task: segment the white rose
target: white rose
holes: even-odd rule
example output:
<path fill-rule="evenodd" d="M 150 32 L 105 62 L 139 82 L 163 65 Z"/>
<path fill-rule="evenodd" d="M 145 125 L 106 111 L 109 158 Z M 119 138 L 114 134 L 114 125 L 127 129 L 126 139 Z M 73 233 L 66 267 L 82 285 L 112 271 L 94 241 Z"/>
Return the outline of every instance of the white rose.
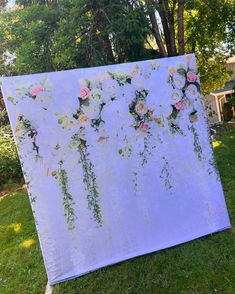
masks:
<path fill-rule="evenodd" d="M 103 84 L 103 90 L 109 94 L 110 96 L 114 96 L 117 88 L 119 87 L 117 81 L 116 81 L 112 79 L 107 79 Z"/>
<path fill-rule="evenodd" d="M 42 108 L 47 109 L 52 101 L 53 101 L 53 97 L 49 95 L 45 94 L 45 92 L 42 92 L 38 94 L 37 95 L 35 99 L 35 100 Z"/>
<path fill-rule="evenodd" d="M 127 103 L 129 104 L 134 100 L 136 96 L 134 88 L 131 84 L 126 84 L 123 88 L 123 96 Z"/>
<path fill-rule="evenodd" d="M 170 105 L 163 104 L 160 104 L 156 105 L 152 110 L 151 108 L 152 112 L 152 116 L 158 118 L 165 117 L 165 118 L 169 116 L 172 112 L 172 106 Z"/>
<path fill-rule="evenodd" d="M 198 98 L 199 94 L 197 88 L 194 84 L 190 84 L 187 88 L 185 92 L 186 96 L 189 100 L 196 100 L 194 99 Z"/>
<path fill-rule="evenodd" d="M 83 104 L 82 109 L 83 113 L 90 119 L 94 119 L 98 117 L 100 112 L 100 105 L 97 103 L 91 103 L 91 101 L 89 106 L 84 106 Z"/>
<path fill-rule="evenodd" d="M 182 89 L 185 85 L 186 80 L 185 77 L 178 73 L 175 73 L 173 76 L 173 80 L 174 84 L 177 89 Z"/>
<path fill-rule="evenodd" d="M 82 87 L 87 87 L 87 82 L 84 78 L 80 78 L 78 82 L 81 88 Z"/>
<path fill-rule="evenodd" d="M 137 75 L 133 77 L 131 81 L 131 85 L 133 85 L 133 87 L 137 90 L 142 90 L 144 87 L 144 81 L 143 77 L 142 77 L 138 75 Z"/>
<path fill-rule="evenodd" d="M 171 94 L 171 98 L 173 103 L 174 104 L 178 102 L 182 99 L 182 91 L 178 90 L 179 89 L 174 89 Z"/>

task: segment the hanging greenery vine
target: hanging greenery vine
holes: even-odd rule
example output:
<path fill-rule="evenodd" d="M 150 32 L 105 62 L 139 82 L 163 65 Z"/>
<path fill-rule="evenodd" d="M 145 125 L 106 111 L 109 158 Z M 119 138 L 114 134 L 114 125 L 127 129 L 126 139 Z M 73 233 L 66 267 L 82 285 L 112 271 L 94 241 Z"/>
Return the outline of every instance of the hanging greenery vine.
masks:
<path fill-rule="evenodd" d="M 80 161 L 78 161 L 82 164 L 83 174 L 83 182 L 85 186 L 85 189 L 87 192 L 88 208 L 92 211 L 94 220 L 95 220 L 98 225 L 98 226 L 102 226 L 103 221 L 102 218 L 101 213 L 101 209 L 99 203 L 99 197 L 97 181 L 96 175 L 94 171 L 94 166 L 89 157 L 89 153 L 87 147 L 87 142 L 81 138 L 80 139 L 78 134 L 75 134 L 72 138 L 72 145 L 76 144 L 78 152 L 79 152 L 80 156 Z"/>
<path fill-rule="evenodd" d="M 77 218 L 74 211 L 74 207 L 73 207 L 75 203 L 74 203 L 72 195 L 69 193 L 68 180 L 68 176 L 66 171 L 63 167 L 63 162 L 61 159 L 59 163 L 59 168 L 57 172 L 52 172 L 52 176 L 54 176 L 58 179 L 62 192 L 63 196 L 63 200 L 64 214 L 66 218 L 69 230 L 70 229 L 71 230 L 75 228 L 75 224 L 74 223 Z"/>

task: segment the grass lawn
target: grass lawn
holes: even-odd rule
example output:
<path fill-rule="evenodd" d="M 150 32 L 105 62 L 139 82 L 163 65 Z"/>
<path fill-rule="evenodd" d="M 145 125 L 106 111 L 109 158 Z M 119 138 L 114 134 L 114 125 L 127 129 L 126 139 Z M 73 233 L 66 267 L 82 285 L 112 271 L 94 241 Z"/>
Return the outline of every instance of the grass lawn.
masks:
<path fill-rule="evenodd" d="M 235 293 L 235 206 L 235 126 L 220 126 L 217 133 L 217 140 L 214 144 L 214 150 L 224 189 L 227 204 L 233 229 L 214 234 L 168 249 L 129 260 L 94 272 L 87 275 L 55 286 L 53 293 L 77 294 L 86 293 L 171 293 L 206 293 Z M 4 197 L 0 198 L 0 294 L 44 293 L 47 280 L 28 197 L 25 190 L 22 190 Z"/>

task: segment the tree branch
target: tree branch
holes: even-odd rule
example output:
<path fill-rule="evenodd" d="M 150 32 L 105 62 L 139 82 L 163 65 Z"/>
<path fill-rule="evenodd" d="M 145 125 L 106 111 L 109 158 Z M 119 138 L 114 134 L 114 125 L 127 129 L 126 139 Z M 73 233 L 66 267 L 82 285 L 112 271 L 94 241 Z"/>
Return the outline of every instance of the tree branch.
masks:
<path fill-rule="evenodd" d="M 155 12 L 152 1 L 150 0 L 146 0 L 146 3 L 148 8 L 148 12 L 150 19 L 152 27 L 153 34 L 155 38 L 157 45 L 159 49 L 160 55 L 164 57 L 165 56 L 167 56 L 167 52 L 166 51 L 161 37 L 159 28 L 157 22 Z"/>

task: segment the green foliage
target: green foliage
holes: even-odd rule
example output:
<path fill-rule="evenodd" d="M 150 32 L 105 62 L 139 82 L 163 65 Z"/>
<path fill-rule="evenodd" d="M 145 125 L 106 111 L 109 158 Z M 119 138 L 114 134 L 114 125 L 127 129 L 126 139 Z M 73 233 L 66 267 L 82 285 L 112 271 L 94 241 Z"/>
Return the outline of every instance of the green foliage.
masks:
<path fill-rule="evenodd" d="M 203 94 L 208 94 L 212 91 L 223 87 L 225 83 L 229 80 L 231 75 L 226 70 L 226 61 L 230 54 L 234 54 L 235 50 L 234 36 L 235 30 L 235 17 L 234 19 L 235 3 L 233 0 L 224 0 L 226 1 L 214 0 L 203 1 L 199 0 L 190 0 L 186 2 L 186 14 L 185 18 L 186 38 L 186 52 L 196 52 L 202 86 Z"/>
<path fill-rule="evenodd" d="M 10 135 L 10 129 L 9 125 L 4 127 L 0 128 L 0 187 L 9 181 L 14 181 L 21 182 L 23 181 L 23 177 L 19 160 L 14 140 Z"/>
<path fill-rule="evenodd" d="M 36 230 L 28 197 L 26 191 L 19 191 L 6 197 L 0 197 L 0 261 L 0 278 L 1 276 L 0 291 L 1 294 L 14 293 L 35 293 L 33 294 L 44 293 L 47 281 L 46 272 L 45 272 Z"/>
<path fill-rule="evenodd" d="M 202 52 L 198 52 L 197 55 L 197 63 L 199 68 L 201 85 L 202 85 L 202 90 L 203 94 L 207 94 L 214 90 L 223 88 L 224 84 L 228 81 L 230 80 L 231 74 L 231 73 L 226 70 L 226 60 L 227 56 L 220 52 L 211 53 L 203 50 Z"/>
<path fill-rule="evenodd" d="M 149 40 L 154 40 L 151 28 L 146 1 L 130 0 L 95 0 L 91 1 L 85 0 L 19 0 L 15 2 L 21 5 L 18 9 L 3 10 L 0 15 L 0 74 L 7 75 L 12 75 L 60 70 L 81 67 L 97 66 L 107 64 L 155 58 L 160 56 L 155 44 L 149 44 Z M 230 55 L 235 53 L 235 17 L 235 5 L 233 0 L 210 0 L 206 1 L 198 0 L 187 0 L 185 4 L 185 40 L 186 52 L 196 52 L 201 78 L 203 94 L 222 87 L 230 77 L 225 68 L 225 61 Z M 6 63 L 5 52 L 12 55 L 13 62 Z M 175 32 L 177 36 L 177 27 L 175 23 Z M 171 6 L 173 1 L 168 1 Z"/>
<path fill-rule="evenodd" d="M 9 122 L 6 110 L 4 109 L 1 110 L 0 108 L 0 127 L 8 124 Z"/>
<path fill-rule="evenodd" d="M 141 59 L 153 58 L 157 56 L 157 51 L 146 49 L 145 45 L 147 37 L 151 32 L 149 28 L 149 24 L 144 6 L 137 1 L 125 1 L 117 0 L 110 2 L 106 0 L 92 2 L 85 0 L 78 1 L 72 0 L 67 0 L 63 1 L 18 1 L 18 3 L 24 5 L 24 9 L 19 9 L 6 13 L 2 13 L 0 21 L 3 29 L 0 34 L 1 46 L 1 52 L 7 51 L 16 55 L 16 59 L 10 67 L 10 72 L 14 74 L 19 74 L 58 70 L 73 68 L 77 67 L 94 66 Z"/>

